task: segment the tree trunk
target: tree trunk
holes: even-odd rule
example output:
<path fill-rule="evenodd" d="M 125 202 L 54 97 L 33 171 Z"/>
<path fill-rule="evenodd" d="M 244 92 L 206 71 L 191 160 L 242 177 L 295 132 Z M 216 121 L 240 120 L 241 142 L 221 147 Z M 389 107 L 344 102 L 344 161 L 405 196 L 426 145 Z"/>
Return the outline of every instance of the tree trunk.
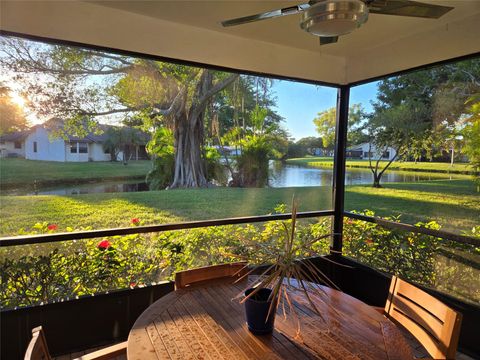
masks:
<path fill-rule="evenodd" d="M 175 129 L 174 133 L 175 143 L 175 163 L 174 178 L 170 188 L 184 188 L 207 187 L 207 179 L 205 171 L 204 160 L 202 156 L 204 141 L 203 117 L 207 104 L 199 101 L 212 85 L 212 76 L 209 72 L 205 70 L 197 83 L 192 103 L 187 111 L 187 102 L 186 93 L 181 106 L 175 116 Z"/>
<path fill-rule="evenodd" d="M 128 163 L 128 145 L 124 145 L 123 148 L 123 165 L 127 165 Z"/>
<path fill-rule="evenodd" d="M 177 125 L 175 131 L 175 164 L 174 179 L 172 185 L 168 188 L 178 188 L 201 187 L 207 186 L 207 180 L 202 156 L 203 142 L 203 112 L 195 119 L 190 118 L 184 111 L 176 117 Z"/>
<path fill-rule="evenodd" d="M 215 84 L 213 82 L 213 72 L 203 69 L 191 99 L 191 103 L 187 109 L 187 91 L 184 92 L 182 101 L 175 114 L 175 127 L 174 135 L 175 141 L 175 163 L 174 178 L 170 188 L 179 188 L 206 187 L 208 184 L 206 172 L 205 160 L 203 155 L 204 145 L 204 116 L 208 103 L 213 97 L 217 93 L 233 82 L 239 75 L 234 74 Z"/>
<path fill-rule="evenodd" d="M 395 149 L 395 154 L 384 167 L 380 172 L 379 169 L 379 164 L 381 159 L 381 155 L 377 160 L 376 163 L 375 168 L 373 168 L 371 162 L 371 158 L 369 159 L 370 161 L 369 165 L 371 170 L 373 174 L 373 182 L 372 186 L 375 188 L 381 188 L 380 182 L 381 178 L 384 173 L 398 156 L 399 149 Z"/>

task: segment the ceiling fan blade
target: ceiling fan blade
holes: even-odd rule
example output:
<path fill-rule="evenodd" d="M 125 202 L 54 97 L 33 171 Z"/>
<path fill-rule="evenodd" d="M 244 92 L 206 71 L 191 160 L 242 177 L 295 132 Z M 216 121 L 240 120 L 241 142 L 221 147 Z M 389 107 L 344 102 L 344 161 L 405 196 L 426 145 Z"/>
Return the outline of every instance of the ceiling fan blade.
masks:
<path fill-rule="evenodd" d="M 427 18 L 437 19 L 453 9 L 453 7 L 430 4 L 407 0 L 374 0 L 370 2 L 364 1 L 368 4 L 370 13 L 378 14 L 391 15 Z"/>
<path fill-rule="evenodd" d="M 263 13 L 241 17 L 223 21 L 221 23 L 223 27 L 227 27 L 232 26 L 244 24 L 257 21 L 278 17 L 300 13 L 309 8 L 311 6 L 307 3 L 304 4 L 296 5 Z"/>
<path fill-rule="evenodd" d="M 331 37 L 319 37 L 320 41 L 320 45 L 325 45 L 335 43 L 337 42 L 339 37 L 337 36 L 333 36 Z"/>

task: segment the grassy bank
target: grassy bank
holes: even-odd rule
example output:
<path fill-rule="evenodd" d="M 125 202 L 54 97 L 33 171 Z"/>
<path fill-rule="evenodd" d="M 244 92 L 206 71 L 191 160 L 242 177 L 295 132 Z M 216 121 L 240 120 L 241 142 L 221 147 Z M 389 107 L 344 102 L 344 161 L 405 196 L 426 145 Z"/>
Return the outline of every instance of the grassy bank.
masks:
<path fill-rule="evenodd" d="M 457 163 L 450 167 L 450 163 L 432 162 L 402 162 L 396 161 L 390 165 L 389 169 L 392 170 L 413 171 L 449 173 L 460 174 L 473 174 L 473 169 L 468 164 L 462 163 Z M 307 157 L 303 158 L 295 158 L 286 160 L 288 164 L 318 167 L 333 167 L 333 158 L 327 157 Z M 369 168 L 369 160 L 346 160 L 346 167 L 357 168 Z M 386 161 L 380 161 L 380 166 L 382 167 L 389 163 Z"/>
<path fill-rule="evenodd" d="M 3 188 L 8 188 L 24 186 L 32 186 L 35 181 L 38 184 L 73 183 L 86 182 L 88 181 L 140 177 L 144 177 L 150 169 L 152 163 L 148 160 L 132 161 L 125 165 L 120 162 L 85 162 L 81 163 L 67 162 L 36 161 L 21 159 L 0 159 L 0 183 Z"/>
<path fill-rule="evenodd" d="M 37 222 L 43 221 L 58 224 L 60 232 L 67 227 L 77 228 L 90 226 L 96 229 L 129 225 L 131 218 L 139 218 L 146 224 L 162 223 L 255 215 L 270 213 L 278 203 L 290 204 L 294 192 L 300 203 L 300 211 L 331 209 L 331 187 L 305 187 L 303 188 L 280 188 L 250 189 L 230 188 L 175 190 L 168 191 L 60 196 L 47 195 L 43 196 L 0 196 L 0 209 L 2 220 L 0 224 L 0 234 L 4 236 L 15 234 L 22 228 L 29 229 Z M 456 232 L 467 230 L 480 223 L 480 198 L 472 181 L 465 180 L 386 184 L 381 190 L 367 186 L 347 186 L 345 209 L 350 210 L 374 209 L 379 216 L 402 215 L 402 221 L 410 223 L 421 221 L 437 220 L 444 229 Z"/>

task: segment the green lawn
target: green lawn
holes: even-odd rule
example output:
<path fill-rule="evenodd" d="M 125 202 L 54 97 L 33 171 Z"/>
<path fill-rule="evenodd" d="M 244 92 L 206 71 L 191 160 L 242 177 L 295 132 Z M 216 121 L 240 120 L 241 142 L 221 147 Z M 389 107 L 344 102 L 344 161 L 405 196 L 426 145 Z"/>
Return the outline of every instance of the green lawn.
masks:
<path fill-rule="evenodd" d="M 66 183 L 73 182 L 83 182 L 95 180 L 100 180 L 139 177 L 144 177 L 150 169 L 152 163 L 148 160 L 132 161 L 125 165 L 120 162 L 84 162 L 86 163 L 38 161 L 21 159 L 0 159 L 0 182 L 2 187 L 7 188 L 25 186 L 32 186 L 35 181 L 40 184 Z"/>
<path fill-rule="evenodd" d="M 417 171 L 432 172 L 440 172 L 466 174 L 472 173 L 473 169 L 468 164 L 460 163 L 455 164 L 451 168 L 450 163 L 430 162 L 420 162 L 416 163 L 412 162 L 404 162 L 396 161 L 390 165 L 389 169 L 392 170 Z M 333 167 L 333 158 L 329 157 L 306 157 L 304 158 L 298 158 L 288 159 L 286 163 L 306 166 L 319 167 Z M 346 167 L 359 168 L 369 168 L 369 160 L 346 160 Z M 386 165 L 388 161 L 381 161 L 380 163 L 382 167 Z"/>
<path fill-rule="evenodd" d="M 290 204 L 294 192 L 300 203 L 300 211 L 331 209 L 331 187 L 304 187 L 302 188 L 276 188 L 254 189 L 226 188 L 177 190 L 130 193 L 95 194 L 64 196 L 45 195 L 33 196 L 0 196 L 0 209 L 1 215 L 0 234 L 4 236 L 16 234 L 20 228 L 30 229 L 36 222 L 44 221 L 57 224 L 60 232 L 67 227 L 77 228 L 90 226 L 96 229 L 103 228 L 128 226 L 131 218 L 137 217 L 147 224 L 244 216 L 271 213 L 276 205 L 280 203 Z M 345 209 L 350 210 L 372 209 L 382 216 L 402 214 L 402 221 L 410 223 L 421 221 L 437 220 L 447 230 L 459 232 L 480 224 L 480 196 L 471 180 L 437 180 L 412 183 L 391 183 L 380 189 L 376 189 L 369 186 L 347 186 Z"/>

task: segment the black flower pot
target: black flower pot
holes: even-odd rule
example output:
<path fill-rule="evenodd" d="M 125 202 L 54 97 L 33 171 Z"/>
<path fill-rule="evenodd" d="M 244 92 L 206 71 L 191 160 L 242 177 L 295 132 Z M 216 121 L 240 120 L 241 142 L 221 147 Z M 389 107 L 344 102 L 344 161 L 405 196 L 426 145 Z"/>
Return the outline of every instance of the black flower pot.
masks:
<path fill-rule="evenodd" d="M 246 318 L 249 331 L 256 335 L 260 335 L 272 333 L 274 324 L 276 309 L 276 303 L 269 316 L 268 314 L 272 301 L 271 299 L 269 302 L 269 297 L 272 291 L 271 289 L 266 288 L 262 288 L 245 301 Z M 245 296 L 247 296 L 255 290 L 253 287 L 245 291 Z"/>

